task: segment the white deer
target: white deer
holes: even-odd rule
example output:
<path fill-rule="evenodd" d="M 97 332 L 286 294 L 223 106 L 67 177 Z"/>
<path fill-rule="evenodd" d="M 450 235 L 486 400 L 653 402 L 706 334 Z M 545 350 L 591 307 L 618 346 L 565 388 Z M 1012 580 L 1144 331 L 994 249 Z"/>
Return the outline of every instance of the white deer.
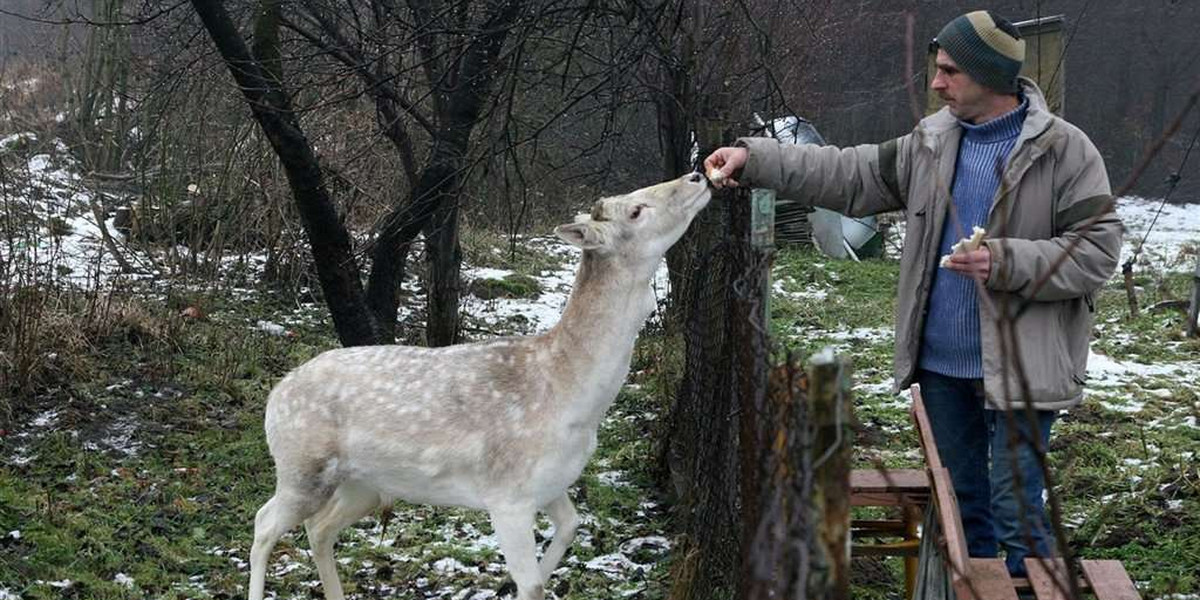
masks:
<path fill-rule="evenodd" d="M 554 230 L 558 236 L 584 250 L 573 290 L 558 324 L 542 335 L 504 338 L 436 349 L 395 346 L 354 347 L 327 351 L 290 372 L 269 394 L 265 417 L 266 438 L 276 466 L 276 494 L 257 512 L 251 556 L 250 600 L 262 600 L 268 556 L 280 537 L 303 521 L 327 600 L 343 599 L 332 550 L 339 531 L 393 499 L 487 510 L 520 600 L 542 600 L 544 585 L 573 540 L 580 519 L 566 492 L 595 451 L 597 427 L 627 376 L 637 334 L 657 304 L 649 284 L 661 260 L 711 198 L 705 177 L 694 174 L 595 203 L 592 212 Z M 556 528 L 554 538 L 538 563 L 533 531 L 538 510 L 544 511 Z"/>

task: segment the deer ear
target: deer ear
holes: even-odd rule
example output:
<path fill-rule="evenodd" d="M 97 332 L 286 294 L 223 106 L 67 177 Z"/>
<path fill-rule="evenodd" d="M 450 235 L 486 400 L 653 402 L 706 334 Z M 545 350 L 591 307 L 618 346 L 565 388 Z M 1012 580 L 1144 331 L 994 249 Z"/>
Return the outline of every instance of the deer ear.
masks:
<path fill-rule="evenodd" d="M 604 230 L 594 222 L 577 222 L 575 223 L 561 225 L 555 228 L 555 234 L 565 241 L 585 250 L 591 250 L 599 248 L 605 245 L 608 240 Z"/>

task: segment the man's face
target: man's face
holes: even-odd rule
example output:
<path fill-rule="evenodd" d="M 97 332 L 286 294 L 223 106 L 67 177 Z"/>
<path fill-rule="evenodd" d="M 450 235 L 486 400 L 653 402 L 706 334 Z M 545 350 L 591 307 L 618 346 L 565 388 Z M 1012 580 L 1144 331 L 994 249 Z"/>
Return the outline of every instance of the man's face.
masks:
<path fill-rule="evenodd" d="M 978 83 L 958 67 L 954 60 L 943 50 L 939 49 L 936 58 L 936 74 L 930 86 L 948 106 L 951 114 L 964 121 L 975 123 L 978 118 L 986 115 L 997 92 L 985 87 Z"/>

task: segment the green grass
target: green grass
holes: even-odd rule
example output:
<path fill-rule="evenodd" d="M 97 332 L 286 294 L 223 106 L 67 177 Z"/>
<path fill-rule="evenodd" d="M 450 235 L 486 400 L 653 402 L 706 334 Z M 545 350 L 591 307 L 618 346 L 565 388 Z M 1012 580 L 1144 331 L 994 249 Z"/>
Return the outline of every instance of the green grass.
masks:
<path fill-rule="evenodd" d="M 0 439 L 0 457 L 33 456 L 25 465 L 6 460 L 0 468 L 0 587 L 25 598 L 243 598 L 254 512 L 272 494 L 273 470 L 262 434 L 262 411 L 268 389 L 285 371 L 337 344 L 320 309 L 298 308 L 266 292 L 247 298 L 177 291 L 162 301 L 143 301 L 110 322 L 74 326 L 87 333 L 83 346 L 63 327 L 50 329 L 43 348 L 57 356 L 37 379 L 37 391 L 13 406 L 15 419 Z M 1193 420 L 1200 416 L 1200 383 L 1168 375 L 1143 377 L 1101 391 L 1057 424 L 1052 455 L 1072 546 L 1086 558 L 1121 558 L 1147 598 L 1200 590 L 1200 488 L 1200 436 Z M 617 580 L 581 564 L 614 553 L 629 539 L 670 531 L 666 502 L 655 489 L 655 438 L 683 357 L 676 339 L 650 328 L 635 351 L 632 380 L 613 405 L 599 433 L 599 449 L 572 493 L 585 522 L 564 569 L 549 584 L 559 598 L 612 598 L 637 589 L 641 599 L 668 595 L 670 557 L 651 547 L 634 554 L 648 569 Z M 920 462 L 905 407 L 885 389 L 891 376 L 892 328 L 897 265 L 888 261 L 843 262 L 788 248 L 776 260 L 771 330 L 779 345 L 804 357 L 829 344 L 853 359 L 858 427 L 856 458 L 859 465 L 915 466 Z M 480 590 L 500 588 L 506 580 L 495 545 L 465 543 L 491 533 L 486 516 L 479 512 L 398 504 L 390 520 L 376 514 L 344 532 L 339 545 L 340 571 L 348 594 L 416 599 L 443 588 Z M 1200 361 L 1200 345 L 1182 337 L 1182 314 L 1168 310 L 1127 317 L 1123 290 L 1112 284 L 1097 296 L 1097 350 L 1119 360 L 1149 363 Z M 282 539 L 271 561 L 267 588 L 282 597 L 312 597 L 316 575 L 301 531 Z M 878 564 L 856 563 L 856 598 L 898 598 L 903 580 L 898 560 Z M 1190 279 L 1175 275 L 1143 282 L 1142 305 L 1184 296 Z M 560 260 L 523 247 L 516 259 L 498 258 L 490 265 L 529 274 Z M 129 457 L 106 444 L 123 417 L 136 423 L 137 454 Z M 284 324 L 293 334 L 279 337 L 254 328 L 259 319 Z M 177 312 L 189 304 L 202 307 L 208 318 L 184 321 Z M 33 428 L 30 418 L 57 409 L 55 424 Z M 466 569 L 441 572 L 431 567 L 448 558 Z M 117 582 L 118 573 L 133 579 L 133 588 Z M 76 304 L 63 303 L 67 314 L 81 314 Z M 66 590 L 50 584 L 71 580 Z"/>
<path fill-rule="evenodd" d="M 217 295 L 169 299 L 166 307 L 141 315 L 138 328 L 121 321 L 107 328 L 77 360 L 70 381 L 44 382 L 45 388 L 18 411 L 14 430 L 0 437 L 0 456 L 30 456 L 28 463 L 0 465 L 0 588 L 27 600 L 59 598 L 244 598 L 254 513 L 273 493 L 274 476 L 261 425 L 266 393 L 284 372 L 336 343 L 325 320 L 297 319 L 292 306 L 265 294 L 245 301 Z M 508 578 L 495 545 L 471 546 L 467 541 L 492 533 L 486 514 L 476 511 L 398 504 L 385 529 L 378 514 L 343 532 L 337 556 L 348 561 L 339 568 L 348 594 L 418 599 L 440 588 L 498 590 Z M 646 556 L 650 572 L 621 582 L 581 564 L 617 551 L 626 540 L 664 531 L 665 509 L 652 502 L 648 439 L 656 418 L 645 394 L 632 388 L 620 395 L 599 434 L 603 444 L 573 493 L 584 521 L 566 569 L 549 583 L 561 598 L 611 597 L 664 576 L 663 556 Z M 301 530 L 282 539 L 268 569 L 268 589 L 282 597 L 309 597 L 317 577 Z M 107 447 L 104 441 L 122 417 L 136 422 L 137 453 L 131 457 Z M 253 327 L 261 319 L 286 324 L 292 335 L 274 336 Z M 207 318 L 186 321 L 176 316 L 179 305 L 201 305 Z M 31 417 L 55 409 L 55 421 L 41 428 L 27 425 Z M 447 558 L 463 566 L 443 572 L 432 567 Z M 610 481 L 612 471 L 621 471 L 620 480 Z M 132 577 L 132 588 L 116 580 Z M 52 584 L 71 581 L 65 589 Z"/>
<path fill-rule="evenodd" d="M 521 298 L 530 299 L 538 297 L 541 292 L 541 288 L 537 280 L 527 275 L 513 273 L 501 278 L 489 278 L 477 279 L 470 284 L 470 293 L 482 299 L 487 300 L 498 298 Z"/>
<path fill-rule="evenodd" d="M 462 234 L 462 244 L 465 263 L 475 266 L 509 270 L 526 275 L 539 275 L 544 272 L 560 268 L 564 261 L 563 257 L 549 254 L 543 250 L 543 246 L 535 240 L 525 239 L 512 240 L 506 235 L 473 228 L 465 230 Z"/>

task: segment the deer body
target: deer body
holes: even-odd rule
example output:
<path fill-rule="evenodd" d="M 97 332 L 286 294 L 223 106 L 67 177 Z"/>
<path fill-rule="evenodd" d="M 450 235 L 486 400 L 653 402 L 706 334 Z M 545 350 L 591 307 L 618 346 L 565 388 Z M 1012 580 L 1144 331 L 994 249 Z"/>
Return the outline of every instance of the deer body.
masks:
<path fill-rule="evenodd" d="M 250 600 L 263 598 L 266 560 L 281 534 L 304 522 L 327 599 L 340 600 L 343 596 L 331 551 L 338 532 L 382 505 L 401 499 L 415 503 L 460 506 L 488 511 L 521 600 L 540 600 L 545 582 L 573 540 L 579 518 L 566 493 L 595 450 L 597 427 L 627 376 L 637 333 L 656 305 L 649 283 L 664 253 L 680 237 L 711 196 L 702 175 L 693 175 L 596 203 L 593 212 L 555 230 L 558 235 L 584 249 L 574 288 L 559 323 L 542 335 L 504 338 L 436 349 L 394 346 L 354 347 L 327 351 L 289 373 L 269 394 L 265 418 L 266 438 L 276 465 L 276 494 L 257 512 L 251 559 Z M 533 535 L 534 519 L 538 510 L 546 512 L 556 527 L 555 537 L 538 564 Z"/>

